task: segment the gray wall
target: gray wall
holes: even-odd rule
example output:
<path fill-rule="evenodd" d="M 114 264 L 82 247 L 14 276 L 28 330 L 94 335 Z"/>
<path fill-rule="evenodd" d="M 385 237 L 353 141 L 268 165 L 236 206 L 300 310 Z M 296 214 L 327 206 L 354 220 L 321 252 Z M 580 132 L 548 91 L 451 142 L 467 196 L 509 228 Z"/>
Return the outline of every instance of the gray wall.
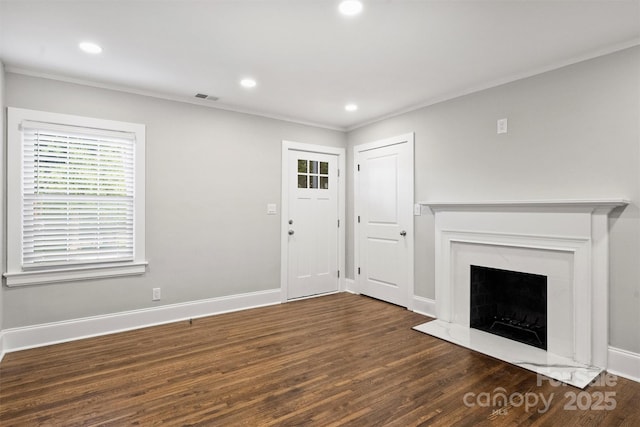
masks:
<path fill-rule="evenodd" d="M 341 147 L 346 145 L 345 133 L 271 119 L 45 79 L 6 73 L 6 105 L 10 106 L 146 124 L 147 135 L 146 148 L 146 248 L 149 270 L 145 276 L 85 281 L 4 289 L 4 328 L 23 326 L 243 293 L 280 288 L 280 215 L 266 215 L 266 203 L 277 203 L 280 213 L 281 141 L 286 140 Z M 162 288 L 162 301 L 151 302 L 152 287 Z"/>
<path fill-rule="evenodd" d="M 414 131 L 415 135 L 415 200 L 463 201 L 537 199 L 576 199 L 625 197 L 633 201 L 623 212 L 615 211 L 610 221 L 611 242 L 610 299 L 610 345 L 640 353 L 640 48 L 640 46 L 437 104 L 353 130 L 348 135 L 348 171 L 352 166 L 352 146 Z M 434 258 L 433 215 L 429 212 L 415 219 L 415 294 L 434 299 Z M 353 276 L 353 232 L 351 227 L 348 231 L 347 270 Z M 496 119 L 508 118 L 508 134 L 496 135 Z M 353 188 L 351 183 L 348 192 L 348 218 L 353 218 Z"/>
<path fill-rule="evenodd" d="M 352 146 L 412 131 L 416 134 L 415 200 L 484 200 L 628 197 L 633 203 L 610 219 L 611 238 L 610 345 L 640 353 L 640 198 L 640 48 L 634 48 L 444 102 L 344 133 L 153 98 L 7 73 L 4 105 L 143 123 L 147 124 L 147 257 L 151 265 L 146 276 L 2 289 L 4 328 L 16 327 L 274 288 L 279 287 L 279 216 L 266 216 L 266 203 L 280 203 L 280 145 L 282 139 L 335 146 Z M 416 295 L 434 298 L 433 218 L 429 212 L 415 219 Z M 353 227 L 347 223 L 347 272 L 353 277 Z M 496 119 L 509 118 L 509 134 L 495 135 Z M 152 287 L 162 287 L 163 301 L 151 303 Z M 348 183 L 348 218 L 352 218 L 353 183 Z M 352 152 L 348 149 L 348 162 L 352 162 Z"/>

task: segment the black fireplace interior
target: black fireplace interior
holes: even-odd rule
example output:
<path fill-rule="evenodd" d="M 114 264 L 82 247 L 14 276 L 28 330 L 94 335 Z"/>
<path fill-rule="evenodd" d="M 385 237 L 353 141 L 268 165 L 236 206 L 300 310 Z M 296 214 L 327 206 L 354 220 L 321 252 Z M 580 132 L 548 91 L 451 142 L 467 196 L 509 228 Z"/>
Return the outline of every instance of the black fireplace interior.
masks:
<path fill-rule="evenodd" d="M 471 299 L 470 326 L 474 328 L 536 347 L 547 350 L 547 280 L 546 276 L 471 265 Z"/>

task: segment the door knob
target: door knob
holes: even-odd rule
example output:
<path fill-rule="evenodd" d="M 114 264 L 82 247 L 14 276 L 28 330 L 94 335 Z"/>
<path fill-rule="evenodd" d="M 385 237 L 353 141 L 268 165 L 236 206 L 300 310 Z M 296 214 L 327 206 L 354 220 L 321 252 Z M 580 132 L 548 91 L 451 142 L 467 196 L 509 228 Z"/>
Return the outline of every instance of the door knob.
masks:
<path fill-rule="evenodd" d="M 405 235 L 406 237 L 407 232 L 404 230 L 403 229 L 400 233 L 400 235 L 404 237 Z"/>
<path fill-rule="evenodd" d="M 289 236 L 290 235 L 294 235 L 294 230 L 290 229 L 288 231 Z"/>

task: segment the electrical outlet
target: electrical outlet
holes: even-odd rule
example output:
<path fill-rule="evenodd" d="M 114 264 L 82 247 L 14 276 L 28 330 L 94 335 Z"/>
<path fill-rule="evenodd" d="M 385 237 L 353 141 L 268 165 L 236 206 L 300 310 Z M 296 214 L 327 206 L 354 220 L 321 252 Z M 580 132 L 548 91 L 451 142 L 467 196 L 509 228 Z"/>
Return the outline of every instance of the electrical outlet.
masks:
<path fill-rule="evenodd" d="M 161 298 L 161 288 L 153 288 L 152 295 L 152 300 L 155 301 L 159 301 Z"/>

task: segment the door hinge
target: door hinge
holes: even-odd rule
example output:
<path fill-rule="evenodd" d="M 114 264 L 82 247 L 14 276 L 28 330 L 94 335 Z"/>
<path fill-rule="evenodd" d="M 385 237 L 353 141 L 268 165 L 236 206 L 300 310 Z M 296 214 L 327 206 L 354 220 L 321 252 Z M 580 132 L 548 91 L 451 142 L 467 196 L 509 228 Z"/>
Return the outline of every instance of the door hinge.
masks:
<path fill-rule="evenodd" d="M 361 273 L 361 270 L 359 266 L 357 270 L 358 271 L 358 275 L 362 274 Z"/>
<path fill-rule="evenodd" d="M 358 214 L 357 221 L 359 224 L 360 222 L 360 217 Z"/>
<path fill-rule="evenodd" d="M 338 270 L 337 273 L 337 277 L 340 278 L 340 270 Z"/>
<path fill-rule="evenodd" d="M 340 226 L 340 221 L 338 218 L 337 223 L 338 229 Z"/>
<path fill-rule="evenodd" d="M 360 164 L 358 164 L 357 167 L 357 171 L 360 171 Z"/>
<path fill-rule="evenodd" d="M 337 169 L 337 176 L 340 177 L 340 169 Z"/>

